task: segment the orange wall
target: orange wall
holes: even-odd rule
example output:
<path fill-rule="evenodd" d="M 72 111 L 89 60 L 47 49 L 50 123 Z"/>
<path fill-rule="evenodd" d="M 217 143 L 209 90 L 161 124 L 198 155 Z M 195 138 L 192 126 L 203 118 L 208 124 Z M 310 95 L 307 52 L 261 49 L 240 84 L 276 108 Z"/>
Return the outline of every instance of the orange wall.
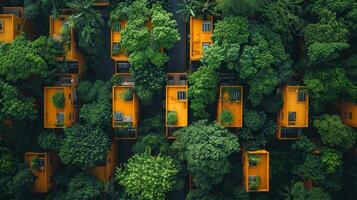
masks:
<path fill-rule="evenodd" d="M 306 101 L 302 102 L 297 101 L 298 94 L 297 90 L 307 88 L 304 86 L 285 86 L 282 90 L 283 105 L 282 108 L 279 113 L 279 121 L 282 127 L 308 127 L 308 107 L 309 103 L 308 99 L 308 95 L 306 92 Z M 288 123 L 288 113 L 290 112 L 296 112 L 296 123 L 293 125 Z"/>
<path fill-rule="evenodd" d="M 123 53 L 118 54 L 120 55 L 113 56 L 112 53 L 112 49 L 113 43 L 118 42 L 122 41 L 121 40 L 121 36 L 120 32 L 113 32 L 113 29 L 111 29 L 111 56 L 113 60 L 118 61 L 128 61 L 128 56 Z M 121 31 L 123 30 L 127 23 L 127 20 L 120 20 L 121 27 Z"/>
<path fill-rule="evenodd" d="M 357 104 L 355 104 L 351 102 L 346 102 L 341 105 L 341 108 L 340 113 L 342 121 L 347 125 L 352 127 L 356 127 L 357 129 Z M 350 115 L 352 115 L 352 119 L 350 119 Z"/>
<path fill-rule="evenodd" d="M 233 116 L 233 123 L 229 125 L 225 125 L 225 127 L 242 127 L 242 123 L 243 105 L 243 87 L 241 86 L 220 86 L 220 91 L 217 109 L 217 121 L 219 121 L 219 119 L 220 115 L 223 110 L 228 110 L 232 112 Z M 241 98 L 239 102 L 234 102 L 229 99 L 230 98 L 229 93 L 229 92 L 224 90 L 228 88 L 240 88 L 241 92 Z"/>
<path fill-rule="evenodd" d="M 76 115 L 73 103 L 73 95 L 74 95 L 71 87 L 65 86 L 67 87 L 45 87 L 44 90 L 44 128 L 64 128 L 62 127 L 57 127 L 56 124 L 57 117 L 56 114 L 58 112 L 63 112 L 65 116 L 65 118 L 64 123 L 66 127 L 71 127 L 71 126 L 75 121 L 75 115 Z M 65 98 L 65 105 L 64 109 L 59 109 L 54 106 L 52 102 L 52 96 L 57 92 L 64 92 Z"/>
<path fill-rule="evenodd" d="M 98 166 L 94 168 L 91 170 L 91 174 L 96 177 L 101 181 L 104 182 L 108 182 L 113 175 L 114 174 L 117 163 L 118 149 L 118 145 L 116 141 L 113 141 L 111 147 L 110 151 L 108 153 L 107 157 L 106 164 L 102 166 Z"/>
<path fill-rule="evenodd" d="M 208 33 L 202 32 L 202 25 L 203 19 L 199 18 L 190 17 L 190 61 L 199 61 L 201 58 L 203 54 L 202 47 L 202 43 L 207 42 L 208 42 L 212 43 L 211 34 L 212 36 L 213 28 L 213 18 L 211 17 L 212 26 L 211 28 L 211 32 Z"/>
<path fill-rule="evenodd" d="M 79 68 L 79 73 L 80 75 L 84 73 L 85 60 L 83 55 L 81 51 L 78 49 L 77 44 L 75 40 L 74 34 L 74 30 L 72 29 L 70 34 L 70 38 L 71 42 L 70 47 L 65 47 L 66 51 L 66 60 L 69 61 L 74 62 L 78 62 Z M 58 19 L 54 19 L 51 15 L 49 19 L 50 23 L 50 36 L 54 39 L 62 39 L 61 33 L 62 25 L 62 24 L 68 16 L 64 15 L 62 15 L 57 18 Z M 64 58 L 58 58 L 61 60 Z"/>
<path fill-rule="evenodd" d="M 25 152 L 25 160 L 28 166 L 31 170 L 32 172 L 37 178 L 33 186 L 33 192 L 42 193 L 46 193 L 50 191 L 54 183 L 55 182 L 51 181 L 51 177 L 53 176 L 56 169 L 57 163 L 58 160 L 56 155 L 52 152 L 40 153 L 31 152 L 27 152 L 26 154 Z M 45 167 L 43 170 L 36 170 L 31 168 L 32 163 L 32 159 L 37 156 L 41 159 L 44 159 Z"/>
<path fill-rule="evenodd" d="M 4 21 L 3 22 L 3 30 L 4 31 L 0 32 L 0 42 L 10 43 L 11 42 L 16 38 L 16 36 L 23 32 L 23 20 L 15 15 L 11 14 L 0 14 L 0 20 Z"/>
<path fill-rule="evenodd" d="M 269 162 L 269 152 L 265 150 L 258 150 L 254 151 L 247 151 L 243 153 L 243 177 L 244 181 L 243 182 L 246 189 L 246 191 L 253 192 L 258 191 L 256 192 L 260 192 L 269 191 Z M 249 189 L 249 176 L 259 176 L 260 178 L 260 183 L 258 189 L 259 190 L 251 191 Z M 251 154 L 256 154 L 261 155 L 261 160 L 257 166 L 249 166 L 249 155 L 253 155 Z"/>
<path fill-rule="evenodd" d="M 188 107 L 187 92 L 188 88 L 187 85 L 167 85 L 166 88 L 166 127 L 183 127 L 187 126 L 188 122 Z M 167 115 L 169 111 L 176 111 L 178 119 L 178 120 L 176 125 L 168 125 L 167 122 Z M 179 91 L 186 91 L 186 100 L 178 100 L 177 97 L 177 92 Z"/>
<path fill-rule="evenodd" d="M 128 89 L 134 87 L 132 86 L 113 86 L 112 92 L 112 96 L 113 116 L 112 125 L 113 127 L 117 127 L 114 122 L 114 114 L 115 112 L 119 112 L 123 113 L 124 116 L 127 115 L 132 117 L 133 123 L 133 127 L 136 128 L 137 126 L 138 121 L 139 101 L 137 96 L 134 92 L 133 100 L 131 101 L 126 101 L 122 98 L 122 94 Z"/>

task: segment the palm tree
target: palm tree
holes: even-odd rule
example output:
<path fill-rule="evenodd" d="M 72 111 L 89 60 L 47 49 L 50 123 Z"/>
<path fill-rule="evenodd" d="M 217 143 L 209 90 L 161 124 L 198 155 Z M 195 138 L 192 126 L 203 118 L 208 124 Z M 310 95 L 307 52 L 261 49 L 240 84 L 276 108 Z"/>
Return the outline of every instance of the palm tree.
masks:
<path fill-rule="evenodd" d="M 181 15 L 185 20 L 187 22 L 190 16 L 196 17 L 194 16 L 201 16 L 205 18 L 209 16 L 218 16 L 219 14 L 215 11 L 216 9 L 215 8 L 217 4 L 216 0 L 183 0 L 183 3 L 182 3 L 178 5 L 182 8 L 178 10 L 177 9 L 177 13 Z"/>
<path fill-rule="evenodd" d="M 192 0 L 184 0 L 182 1 L 184 2 L 179 4 L 180 9 L 176 11 L 176 12 L 182 16 L 185 21 L 188 21 L 191 15 L 192 17 L 196 16 L 194 4 Z"/>

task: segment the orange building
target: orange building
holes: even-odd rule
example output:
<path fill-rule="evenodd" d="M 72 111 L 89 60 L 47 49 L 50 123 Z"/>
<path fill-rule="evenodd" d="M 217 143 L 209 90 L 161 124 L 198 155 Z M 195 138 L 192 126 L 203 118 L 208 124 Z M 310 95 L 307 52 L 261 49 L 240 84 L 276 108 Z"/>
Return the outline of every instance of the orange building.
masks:
<path fill-rule="evenodd" d="M 220 123 L 226 127 L 236 128 L 241 127 L 242 127 L 243 115 L 242 117 L 243 111 L 243 87 L 241 86 L 220 86 L 220 90 L 218 103 L 217 108 L 217 119 Z M 233 115 L 232 122 L 233 123 L 227 124 L 222 123 L 221 119 L 222 113 L 230 113 Z"/>
<path fill-rule="evenodd" d="M 112 124 L 113 128 L 121 129 L 125 129 L 130 132 L 134 132 L 134 136 L 127 138 L 121 138 L 124 139 L 137 139 L 137 129 L 139 114 L 139 100 L 137 96 L 134 91 L 134 85 L 120 85 L 118 86 L 113 86 L 112 95 L 113 117 Z"/>
<path fill-rule="evenodd" d="M 190 62 L 195 61 L 199 61 L 201 58 L 203 54 L 204 49 L 208 47 L 212 44 L 212 41 L 211 36 L 213 32 L 213 17 L 209 17 L 206 19 L 199 18 L 195 17 L 190 17 Z"/>
<path fill-rule="evenodd" d="M 22 7 L 3 7 L 3 14 L 0 14 L 0 43 L 9 43 L 13 41 L 16 37 L 24 32 L 25 21 L 23 17 L 24 16 L 24 12 Z"/>
<path fill-rule="evenodd" d="M 345 124 L 349 126 L 357 128 L 357 103 L 347 102 L 340 105 L 340 112 L 341 118 L 344 124 Z"/>
<path fill-rule="evenodd" d="M 111 32 L 111 56 L 112 58 L 115 62 L 115 72 L 118 73 L 129 73 L 130 65 L 128 57 L 125 53 L 124 49 L 122 48 L 121 47 L 121 35 L 120 31 L 122 31 L 126 25 L 127 24 L 127 20 L 121 20 L 116 22 L 112 25 Z"/>
<path fill-rule="evenodd" d="M 66 45 L 65 46 L 65 50 L 66 52 L 65 57 L 61 57 L 57 59 L 60 59 L 58 60 L 65 61 L 68 68 L 68 73 L 72 73 L 81 75 L 84 73 L 85 69 L 84 70 L 85 62 L 84 57 L 83 55 L 77 46 L 75 39 L 74 31 L 73 28 L 70 32 L 70 36 L 69 40 L 70 44 Z M 63 24 L 68 16 L 66 15 L 62 15 L 57 18 L 53 18 L 51 15 L 49 19 L 50 23 L 50 35 L 53 39 L 58 40 L 64 42 L 63 34 L 61 32 Z"/>
<path fill-rule="evenodd" d="M 166 136 L 170 139 L 175 139 L 172 135 L 173 132 L 181 127 L 186 127 L 188 124 L 188 107 L 187 92 L 188 88 L 187 83 L 186 74 L 182 73 L 170 73 L 168 75 L 166 89 L 166 112 L 165 116 L 166 120 Z"/>
<path fill-rule="evenodd" d="M 71 127 L 71 125 L 77 121 L 77 111 L 75 107 L 75 104 L 77 100 L 76 92 L 74 88 L 70 86 L 51 86 L 44 88 L 44 128 L 58 128 Z M 57 108 L 53 102 L 54 95 L 59 93 L 63 93 L 64 97 L 64 108 Z"/>
<path fill-rule="evenodd" d="M 113 141 L 111 147 L 110 151 L 108 153 L 106 161 L 104 164 L 96 167 L 91 170 L 91 174 L 96 177 L 101 181 L 104 182 L 108 182 L 110 179 L 114 174 L 117 163 L 118 149 L 118 145 L 116 141 Z"/>
<path fill-rule="evenodd" d="M 243 152 L 243 181 L 245 188 L 247 192 L 268 192 L 269 190 L 269 152 L 265 150 L 258 150 L 254 151 L 247 151 Z"/>
<path fill-rule="evenodd" d="M 283 105 L 278 115 L 278 119 L 277 128 L 276 134 L 278 139 L 287 139 L 285 140 L 294 139 L 298 139 L 301 132 L 301 128 L 308 127 L 308 106 L 309 108 L 308 94 L 307 90 L 305 86 L 285 86 L 282 90 Z"/>
<path fill-rule="evenodd" d="M 39 153 L 35 152 L 29 152 L 25 153 L 25 161 L 32 172 L 37 178 L 32 188 L 33 192 L 40 193 L 45 193 L 49 192 L 54 184 L 53 177 L 54 173 L 55 173 L 58 161 L 58 158 L 56 154 L 52 152 Z"/>
<path fill-rule="evenodd" d="M 110 4 L 110 0 L 96 0 L 95 2 L 95 6 L 109 6 Z"/>

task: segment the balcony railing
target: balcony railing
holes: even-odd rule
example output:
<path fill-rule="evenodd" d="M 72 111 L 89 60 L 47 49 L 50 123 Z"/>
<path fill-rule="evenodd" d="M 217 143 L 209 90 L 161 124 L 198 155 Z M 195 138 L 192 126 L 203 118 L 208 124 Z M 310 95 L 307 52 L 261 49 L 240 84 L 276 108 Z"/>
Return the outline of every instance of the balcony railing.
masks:
<path fill-rule="evenodd" d="M 167 85 L 187 85 L 187 78 L 185 73 L 174 73 L 170 74 L 167 74 Z"/>

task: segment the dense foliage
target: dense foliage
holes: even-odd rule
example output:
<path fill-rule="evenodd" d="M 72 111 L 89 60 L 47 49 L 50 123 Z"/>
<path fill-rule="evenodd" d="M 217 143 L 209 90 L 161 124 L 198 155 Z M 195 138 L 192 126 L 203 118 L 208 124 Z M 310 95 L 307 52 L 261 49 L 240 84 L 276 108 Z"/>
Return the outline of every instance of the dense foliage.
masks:
<path fill-rule="evenodd" d="M 341 104 L 347 102 L 357 103 L 357 2 L 353 0 L 184 0 L 177 1 L 161 0 L 112 0 L 109 6 L 99 6 L 97 0 L 0 0 L 1 11 L 3 6 L 23 6 L 25 23 L 15 27 L 18 36 L 10 43 L 0 43 L 0 199 L 69 199 L 117 199 L 124 200 L 171 199 L 186 195 L 187 200 L 285 199 L 308 200 L 353 199 L 356 195 L 357 179 L 356 128 L 345 123 L 346 117 L 355 120 L 355 112 L 340 113 Z M 136 140 L 125 140 L 121 129 L 113 128 L 112 86 L 129 84 L 119 74 L 115 74 L 110 82 L 115 62 L 110 57 L 120 53 L 128 55 L 134 89 L 126 91 L 122 97 L 126 101 L 131 100 L 135 92 L 139 98 L 138 126 L 126 128 L 139 136 Z M 297 130 L 298 140 L 278 140 L 275 136 L 281 129 L 277 115 L 284 102 L 282 88 L 286 85 L 305 85 L 308 102 L 308 125 Z M 269 192 L 248 193 L 241 181 L 247 176 L 242 169 L 242 152 L 263 149 L 269 151 Z M 165 112 L 165 94 L 166 73 L 175 71 L 187 74 L 188 88 L 188 127 L 176 127 L 182 110 Z M 211 43 L 209 47 L 204 46 L 201 61 L 189 61 L 190 42 L 196 36 L 190 30 L 190 17 L 206 19 L 213 17 Z M 33 185 L 41 180 L 34 175 L 35 170 L 48 170 L 48 166 L 42 168 L 39 156 L 29 160 L 24 159 L 24 152 L 51 152 L 59 156 L 50 159 L 51 163 L 58 166 L 50 178 L 55 184 L 47 194 L 32 194 Z M 243 86 L 241 91 L 243 115 L 223 107 L 220 114 L 216 113 L 220 86 Z M 68 74 L 69 60 L 62 61 L 59 57 L 67 55 L 64 46 L 69 47 L 71 38 L 84 56 L 84 73 L 78 76 L 79 85 L 72 80 L 62 79 L 64 74 Z M 71 97 L 59 92 L 49 99 L 54 109 L 50 112 L 44 101 L 44 87 L 65 85 L 74 84 Z M 61 30 L 63 42 L 59 43 L 49 38 L 49 16 L 57 18 L 61 15 L 67 15 Z M 65 128 L 44 128 L 44 122 L 52 111 L 58 122 L 66 110 L 75 110 L 64 115 L 74 124 Z M 111 33 L 120 20 L 126 20 L 120 31 L 119 51 L 110 45 Z M 241 117 L 243 126 L 238 128 L 226 127 L 232 123 L 236 117 Z M 3 21 L 0 38 L 9 26 L 7 21 Z M 178 57 L 182 60 L 183 66 L 172 66 Z M 113 154 L 108 154 L 111 144 L 117 146 Z M 112 166 L 114 170 L 111 179 L 107 177 Z M 127 120 L 127 114 L 123 112 L 120 120 Z M 165 134 L 177 138 L 173 141 L 168 139 Z"/>
<path fill-rule="evenodd" d="M 116 179 L 125 189 L 128 194 L 135 199 L 142 200 L 164 200 L 167 192 L 171 191 L 175 183 L 175 179 L 178 172 L 178 170 L 174 162 L 171 158 L 159 155 L 157 156 L 152 156 L 147 153 L 141 153 L 143 154 L 138 154 L 129 159 L 127 163 L 124 168 L 118 168 L 116 172 Z"/>

